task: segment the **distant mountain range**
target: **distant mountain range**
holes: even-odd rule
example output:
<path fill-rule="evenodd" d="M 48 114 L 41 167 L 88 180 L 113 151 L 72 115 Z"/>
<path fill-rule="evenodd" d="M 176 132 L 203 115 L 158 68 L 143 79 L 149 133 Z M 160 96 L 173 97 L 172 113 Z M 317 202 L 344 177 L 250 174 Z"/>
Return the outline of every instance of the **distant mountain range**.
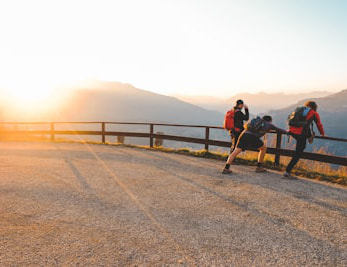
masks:
<path fill-rule="evenodd" d="M 89 88 L 79 88 L 68 98 L 60 112 L 60 116 L 66 120 L 80 120 L 117 121 L 140 122 L 186 123 L 191 124 L 203 124 L 220 125 L 223 119 L 223 115 L 215 111 L 210 111 L 200 107 L 184 102 L 173 97 L 158 94 L 136 88 L 129 84 L 125 84 L 116 82 L 103 82 L 94 82 L 93 86 Z"/>
<path fill-rule="evenodd" d="M 298 106 L 304 105 L 305 98 L 316 101 L 318 105 L 318 111 L 321 115 L 322 121 L 328 136 L 347 138 L 347 89 L 335 94 L 324 92 L 294 95 L 274 94 L 247 94 L 237 95 L 226 101 L 230 104 L 219 111 L 207 110 L 217 100 L 210 98 L 210 105 L 205 104 L 205 108 L 180 100 L 175 97 L 162 95 L 139 89 L 131 85 L 117 82 L 109 82 L 97 81 L 91 85 L 78 88 L 72 88 L 73 93 L 65 99 L 62 105 L 52 112 L 42 112 L 41 116 L 31 117 L 26 114 L 7 117 L 6 104 L 0 106 L 3 115 L 1 120 L 28 121 L 111 121 L 134 122 L 151 122 L 201 125 L 222 126 L 225 110 L 229 109 L 235 101 L 234 100 L 239 98 L 244 99 L 245 103 L 249 104 L 251 113 L 256 114 L 261 112 L 256 109 L 262 110 L 266 107 L 270 109 L 269 113 L 273 115 L 275 123 L 286 129 L 286 120 L 289 114 Z M 166 133 L 177 133 L 194 137 L 202 137 L 204 133 L 193 128 L 179 129 L 171 127 L 171 129 L 165 129 Z M 328 142 L 329 151 L 345 155 L 347 147 L 340 143 Z M 218 131 L 213 138 L 220 139 L 229 138 L 225 131 Z M 281 105 L 280 109 L 274 108 Z M 301 101 L 296 101 L 299 97 Z"/>
<path fill-rule="evenodd" d="M 303 99 L 315 97 L 314 98 L 324 97 L 332 94 L 332 92 L 324 91 L 315 91 L 313 92 L 296 94 L 274 93 L 265 93 L 263 92 L 255 94 L 247 93 L 241 93 L 231 97 L 223 99 L 214 97 L 206 96 L 187 96 L 177 95 L 175 96 L 183 101 L 203 107 L 210 110 L 215 110 L 224 113 L 229 109 L 235 105 L 235 103 L 238 99 L 242 99 L 249 107 L 251 113 L 255 114 L 266 113 L 270 110 L 283 108 L 288 106 L 294 104 Z"/>
<path fill-rule="evenodd" d="M 78 88 L 72 96 L 66 101 L 64 106 L 61 110 L 60 114 L 64 120 L 91 121 L 89 120 L 104 121 L 154 122 L 188 124 L 197 124 L 222 126 L 224 112 L 212 111 L 183 101 L 173 97 L 158 94 L 136 88 L 129 84 L 125 84 L 116 82 L 103 82 L 99 81 L 94 83 L 92 86 L 84 88 Z M 308 93 L 296 95 L 274 94 L 267 94 L 263 93 L 254 95 L 250 94 L 237 95 L 235 98 L 242 98 L 249 103 L 252 114 L 256 102 L 261 102 L 264 106 L 268 106 L 275 122 L 283 128 L 287 127 L 286 121 L 289 114 L 298 106 L 303 105 L 307 99 L 313 100 L 317 102 L 320 115 L 328 136 L 347 138 L 347 89 L 338 93 L 332 94 L 328 92 L 322 92 Z M 342 153 L 341 147 L 345 147 L 339 143 L 333 142 L 319 142 L 323 145 L 328 144 L 328 151 Z M 197 136 L 197 131 L 185 129 L 181 133 L 187 134 L 193 136 Z M 276 106 L 288 106 L 281 109 L 270 108 Z M 295 101 L 300 97 L 300 101 Z"/>

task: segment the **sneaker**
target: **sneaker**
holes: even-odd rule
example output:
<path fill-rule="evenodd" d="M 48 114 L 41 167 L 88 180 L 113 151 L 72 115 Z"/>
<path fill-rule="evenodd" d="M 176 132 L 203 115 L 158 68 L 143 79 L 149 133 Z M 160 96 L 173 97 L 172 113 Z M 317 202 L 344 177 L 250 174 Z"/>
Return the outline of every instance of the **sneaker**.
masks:
<path fill-rule="evenodd" d="M 233 173 L 231 169 L 227 169 L 225 167 L 222 171 L 222 174 L 232 174 Z"/>
<path fill-rule="evenodd" d="M 282 178 L 284 179 L 297 180 L 297 178 L 296 177 L 291 175 L 290 173 L 286 172 L 284 173 Z"/>
<path fill-rule="evenodd" d="M 262 167 L 257 167 L 255 171 L 255 172 L 260 173 L 268 172 L 266 171 L 268 170 Z"/>

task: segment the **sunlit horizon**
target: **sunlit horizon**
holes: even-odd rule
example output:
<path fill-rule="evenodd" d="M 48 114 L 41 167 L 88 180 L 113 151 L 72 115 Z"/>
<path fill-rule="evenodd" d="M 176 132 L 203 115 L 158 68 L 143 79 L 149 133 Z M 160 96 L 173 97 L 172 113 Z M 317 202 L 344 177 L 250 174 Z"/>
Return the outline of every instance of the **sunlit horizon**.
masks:
<path fill-rule="evenodd" d="M 347 43 L 346 24 L 347 2 L 335 1 L 248 1 L 141 1 L 49 1 L 36 0 L 32 1 L 9 1 L 0 3 L 0 22 L 3 40 L 0 45 L 0 89 L 20 103 L 36 103 L 51 97 L 52 93 L 65 93 L 63 87 L 72 88 L 75 83 L 92 80 L 99 80 L 129 83 L 138 88 L 165 95 L 175 95 L 229 97 L 239 93 L 275 93 L 282 92 L 290 94 L 315 91 L 336 92 L 347 88 Z"/>

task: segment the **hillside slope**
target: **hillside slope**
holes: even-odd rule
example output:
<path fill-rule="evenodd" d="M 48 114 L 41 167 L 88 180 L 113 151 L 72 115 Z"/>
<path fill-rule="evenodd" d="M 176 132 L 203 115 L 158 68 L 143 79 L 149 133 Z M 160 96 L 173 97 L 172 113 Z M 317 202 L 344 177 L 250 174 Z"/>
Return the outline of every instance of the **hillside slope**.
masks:
<path fill-rule="evenodd" d="M 64 119 L 73 120 L 96 120 L 105 121 L 156 122 L 179 123 L 220 125 L 223 119 L 223 114 L 214 111 L 210 111 L 202 108 L 182 101 L 172 97 L 157 94 L 136 88 L 128 84 L 124 84 L 115 82 L 99 82 L 94 84 L 92 88 L 79 88 L 66 102 L 60 113 Z"/>
<path fill-rule="evenodd" d="M 186 102 L 194 104 L 207 109 L 214 110 L 224 113 L 224 112 L 232 107 L 238 99 L 243 99 L 248 106 L 253 114 L 265 113 L 272 109 L 280 109 L 285 107 L 291 104 L 294 104 L 303 99 L 313 96 L 316 98 L 320 97 L 324 97 L 332 94 L 331 92 L 323 91 L 317 91 L 315 92 L 303 93 L 297 94 L 275 93 L 266 93 L 262 92 L 254 94 L 255 93 L 240 93 L 229 98 L 224 99 L 206 96 L 176 96 L 180 99 Z"/>

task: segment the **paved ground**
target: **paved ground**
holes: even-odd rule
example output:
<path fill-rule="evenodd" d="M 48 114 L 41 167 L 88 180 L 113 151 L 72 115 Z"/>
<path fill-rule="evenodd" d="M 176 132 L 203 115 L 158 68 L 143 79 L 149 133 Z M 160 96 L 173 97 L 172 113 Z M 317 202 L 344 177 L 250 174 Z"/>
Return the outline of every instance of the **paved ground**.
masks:
<path fill-rule="evenodd" d="M 219 174 L 224 162 L 138 149 L 100 145 L 37 143 L 0 143 L 0 266 L 21 265 L 41 266 L 45 265 L 118 266 L 130 265 L 245 266 L 347 266 L 347 188 L 305 180 L 291 181 L 281 179 L 279 173 L 255 174 L 252 167 L 234 166 L 235 174 L 229 177 Z"/>

